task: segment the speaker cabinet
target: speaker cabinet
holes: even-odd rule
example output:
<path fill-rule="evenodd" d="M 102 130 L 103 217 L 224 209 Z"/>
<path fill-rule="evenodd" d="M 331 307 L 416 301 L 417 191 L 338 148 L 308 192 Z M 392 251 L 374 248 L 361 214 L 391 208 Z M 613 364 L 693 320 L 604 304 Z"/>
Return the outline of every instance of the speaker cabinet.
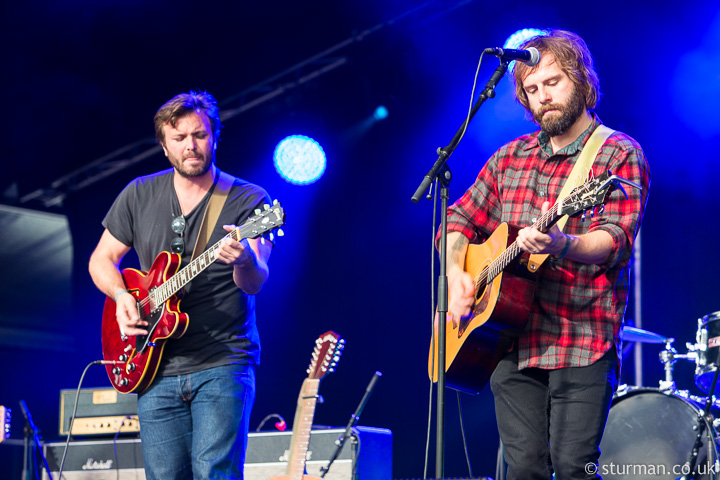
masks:
<path fill-rule="evenodd" d="M 115 442 L 111 440 L 99 440 L 71 442 L 68 451 L 63 471 L 63 479 L 68 480 L 145 480 L 144 465 L 140 439 L 120 439 Z M 54 479 L 56 480 L 65 447 L 65 442 L 45 443 L 45 454 Z M 42 480 L 50 480 L 44 468 Z M 117 447 L 117 456 L 115 452 L 115 443 Z"/>
<path fill-rule="evenodd" d="M 145 480 L 144 465 L 140 439 L 101 440 L 71 442 L 64 467 L 63 478 L 67 480 Z M 346 439 L 344 446 L 325 477 L 327 480 L 368 480 L 392 478 L 392 434 L 390 430 L 368 427 L 357 427 L 353 429 L 357 439 L 355 443 L 352 438 Z M 245 480 L 266 480 L 271 477 L 285 474 L 292 432 L 251 432 L 249 436 L 245 467 Z M 326 466 L 336 447 L 335 442 L 345 429 L 312 430 L 308 452 L 307 470 L 309 475 L 320 476 L 322 467 Z M 58 472 L 65 446 L 64 442 L 45 443 L 45 453 L 54 479 Z M 50 480 L 46 473 L 43 468 L 43 480 Z M 355 479 L 351 476 L 354 469 L 358 475 Z M 117 443 L 117 456 L 113 444 Z"/>
<path fill-rule="evenodd" d="M 356 470 L 358 480 L 392 479 L 392 434 L 390 430 L 367 427 L 355 427 L 353 430 L 357 438 L 357 458 L 355 458 L 352 439 L 346 439 L 342 450 L 324 478 L 328 480 L 354 480 L 351 473 Z M 271 477 L 285 474 L 292 432 L 260 432 L 250 434 L 245 465 L 245 480 L 266 480 Z M 320 476 L 322 467 L 326 466 L 336 447 L 335 442 L 346 429 L 312 430 L 307 457 L 306 468 L 309 475 Z"/>

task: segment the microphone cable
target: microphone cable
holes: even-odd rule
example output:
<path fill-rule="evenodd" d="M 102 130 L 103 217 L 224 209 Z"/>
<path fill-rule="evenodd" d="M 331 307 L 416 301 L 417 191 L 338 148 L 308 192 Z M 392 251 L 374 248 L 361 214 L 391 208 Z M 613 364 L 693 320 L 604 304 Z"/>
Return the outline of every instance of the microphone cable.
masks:
<path fill-rule="evenodd" d="M 437 178 L 435 180 L 435 192 L 432 196 L 433 204 L 431 266 L 431 351 L 434 351 L 436 342 L 434 325 L 436 309 L 435 288 L 435 239 L 437 228 L 438 193 L 439 187 Z M 427 479 L 427 473 L 429 461 L 430 437 L 431 432 L 433 403 L 434 383 L 432 378 L 430 378 L 428 417 L 425 452 L 423 479 Z M 456 145 L 460 143 L 466 132 L 473 106 L 474 94 L 477 87 L 477 81 L 485 52 L 483 49 L 479 59 L 474 78 L 471 94 L 468 112 L 463 127 L 463 131 Z M 458 394 L 459 416 L 462 434 L 463 445 L 468 466 L 471 473 L 470 461 L 464 429 L 459 394 Z M 431 376 L 435 369 L 435 356 L 433 353 L 430 368 Z M 441 213 L 447 216 L 447 211 Z"/>

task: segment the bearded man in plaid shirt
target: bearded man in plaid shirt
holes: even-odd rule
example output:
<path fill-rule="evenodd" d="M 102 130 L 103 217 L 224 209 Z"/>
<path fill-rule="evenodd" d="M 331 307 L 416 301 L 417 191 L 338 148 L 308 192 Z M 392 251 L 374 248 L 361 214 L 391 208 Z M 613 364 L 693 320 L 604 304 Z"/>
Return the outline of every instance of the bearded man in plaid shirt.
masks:
<path fill-rule="evenodd" d="M 650 184 L 650 172 L 643 151 L 635 140 L 617 130 L 605 141 L 593 163 L 592 173 L 597 176 L 607 171 L 641 185 L 643 189 L 627 188 L 628 200 L 618 190 L 609 195 L 603 212 L 583 222 L 578 218 L 570 218 L 563 231 L 554 226 L 544 233 L 530 226 L 520 229 L 516 242 L 523 252 L 552 255 L 538 273 L 536 289 L 527 324 L 493 373 L 490 382 L 494 397 L 499 433 L 505 449 L 509 480 L 550 480 L 554 472 L 558 480 L 598 478 L 599 446 L 619 373 L 620 331 L 628 297 L 629 267 L 633 243 L 640 226 Z M 448 210 L 448 242 L 449 320 L 468 316 L 473 308 L 475 289 L 472 276 L 463 269 L 469 243 L 481 243 L 503 222 L 521 227 L 533 224 L 555 201 L 589 137 L 602 122 L 594 112 L 599 96 L 599 83 L 587 45 L 576 33 L 555 30 L 527 41 L 521 48 L 535 47 L 541 52 L 541 62 L 533 67 L 518 63 L 514 70 L 515 94 L 542 130 L 521 137 L 503 146 L 486 162 L 473 186 Z"/>

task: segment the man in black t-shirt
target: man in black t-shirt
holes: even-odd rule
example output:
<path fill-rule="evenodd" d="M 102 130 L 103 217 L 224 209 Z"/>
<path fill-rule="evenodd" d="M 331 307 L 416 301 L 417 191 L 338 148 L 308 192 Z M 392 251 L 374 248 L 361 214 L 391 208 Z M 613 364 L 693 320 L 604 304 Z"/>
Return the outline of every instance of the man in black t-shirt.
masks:
<path fill-rule="evenodd" d="M 244 239 L 239 242 L 226 238 L 214 252 L 217 259 L 186 286 L 180 309 L 190 317 L 188 329 L 181 338 L 167 341 L 157 376 L 149 387 L 138 396 L 138 410 L 147 479 L 242 478 L 249 418 L 255 396 L 254 368 L 259 362 L 260 348 L 255 316 L 254 295 L 259 292 L 269 275 L 268 262 L 273 244 L 256 239 Z M 143 270 L 148 270 L 156 256 L 164 250 L 181 254 L 183 266 L 189 262 L 206 208 L 219 174 L 214 161 L 221 126 L 215 99 L 207 92 L 179 94 L 161 107 L 155 115 L 156 136 L 171 164 L 171 169 L 135 179 L 120 193 L 103 221 L 105 230 L 90 260 L 89 268 L 93 281 L 102 292 L 115 300 L 118 326 L 125 335 L 147 335 L 148 323 L 138 317 L 135 298 L 126 291 L 118 266 L 125 254 L 134 247 Z M 257 186 L 235 178 L 207 245 L 215 244 L 237 225 L 243 224 L 256 208 L 270 200 L 264 190 Z"/>

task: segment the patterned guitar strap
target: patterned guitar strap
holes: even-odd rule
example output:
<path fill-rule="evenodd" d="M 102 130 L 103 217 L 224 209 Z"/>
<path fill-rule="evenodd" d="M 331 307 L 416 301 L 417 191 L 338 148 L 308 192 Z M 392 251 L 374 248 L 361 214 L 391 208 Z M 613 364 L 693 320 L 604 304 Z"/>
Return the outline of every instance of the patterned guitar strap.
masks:
<path fill-rule="evenodd" d="M 599 125 L 588 140 L 585 145 L 562 189 L 557 198 L 559 200 L 563 199 L 576 187 L 583 183 L 587 174 L 590 170 L 602 146 L 605 142 L 615 131 L 603 125 Z M 547 258 L 549 254 L 531 254 L 528 264 L 528 269 L 532 272 L 537 272 L 539 268 Z M 557 223 L 558 228 L 562 231 L 569 217 L 564 214 Z"/>

